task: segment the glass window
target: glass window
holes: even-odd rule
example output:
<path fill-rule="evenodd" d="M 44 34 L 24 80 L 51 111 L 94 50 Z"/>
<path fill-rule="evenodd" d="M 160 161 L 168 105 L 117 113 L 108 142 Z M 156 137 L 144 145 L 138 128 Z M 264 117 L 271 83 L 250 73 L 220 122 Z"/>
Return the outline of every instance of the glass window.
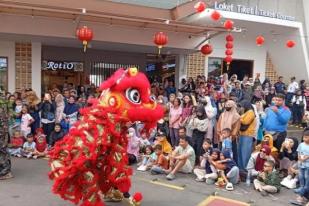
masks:
<path fill-rule="evenodd" d="M 7 91 L 8 89 L 8 58 L 6 57 L 0 57 L 0 90 L 2 90 Z"/>

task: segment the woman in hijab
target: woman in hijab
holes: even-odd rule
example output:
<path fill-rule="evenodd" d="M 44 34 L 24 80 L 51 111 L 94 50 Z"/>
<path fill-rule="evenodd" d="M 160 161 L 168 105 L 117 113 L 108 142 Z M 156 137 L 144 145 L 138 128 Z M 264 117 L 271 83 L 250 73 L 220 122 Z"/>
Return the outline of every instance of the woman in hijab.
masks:
<path fill-rule="evenodd" d="M 243 110 L 244 108 L 244 112 L 241 116 L 240 119 L 241 126 L 240 127 L 240 134 L 238 148 L 238 165 L 240 169 L 241 170 L 245 170 L 246 167 L 251 155 L 252 151 L 253 144 L 256 133 L 256 120 L 254 109 L 252 105 L 249 101 L 244 101 L 242 105 Z"/>
<path fill-rule="evenodd" d="M 140 138 L 136 136 L 136 132 L 134 128 L 129 128 L 128 131 L 128 140 L 129 138 L 127 150 L 128 156 L 129 165 L 131 165 L 137 162 L 138 157 L 139 153 L 140 145 Z"/>
<path fill-rule="evenodd" d="M 32 117 L 34 120 L 34 121 L 31 125 L 31 131 L 33 135 L 38 127 L 39 129 L 40 127 L 40 122 L 41 120 L 39 112 L 40 104 L 40 99 L 39 99 L 34 91 L 29 91 L 27 97 L 27 101 L 29 105 L 29 113 Z"/>
<path fill-rule="evenodd" d="M 258 176 L 258 173 L 263 171 L 264 163 L 269 160 L 275 162 L 274 158 L 269 154 L 271 154 L 271 150 L 269 146 L 265 145 L 264 145 L 260 151 L 252 154 L 246 167 L 247 170 L 250 175 L 251 178 Z"/>
<path fill-rule="evenodd" d="M 70 95 L 69 100 L 64 109 L 63 113 L 65 114 L 66 118 L 67 119 L 68 119 L 70 127 L 70 129 L 77 120 L 78 112 L 79 109 L 78 106 L 75 102 L 75 97 Z"/>
<path fill-rule="evenodd" d="M 188 127 L 193 130 L 192 139 L 193 148 L 195 152 L 196 156 L 196 163 L 200 162 L 199 161 L 199 157 L 201 156 L 202 151 L 202 147 L 205 135 L 207 131 L 209 123 L 204 106 L 198 106 L 196 112 L 196 117 L 195 117 L 189 121 Z"/>
<path fill-rule="evenodd" d="M 280 166 L 280 170 L 284 169 L 288 170 L 293 164 L 297 162 L 298 156 L 297 150 L 298 144 L 298 140 L 294 137 L 288 137 L 284 142 L 281 147 L 279 151 L 279 156 Z"/>
<path fill-rule="evenodd" d="M 236 138 L 237 138 L 240 126 L 240 116 L 237 111 L 237 107 L 235 102 L 231 100 L 229 100 L 225 103 L 224 108 L 225 106 L 225 111 L 221 114 L 218 120 L 217 127 L 217 137 L 219 138 L 218 141 L 221 142 L 222 142 L 222 140 L 221 135 L 222 137 L 222 131 L 226 128 L 232 129 L 231 130 L 232 132 L 231 133 L 233 144 L 232 146 L 234 157 L 233 157 L 236 162 L 237 162 L 237 145 Z"/>
<path fill-rule="evenodd" d="M 257 145 L 256 147 L 256 151 L 260 151 L 263 146 L 266 145 L 270 147 L 271 151 L 270 155 L 276 160 L 278 159 L 278 150 L 277 148 L 273 146 L 273 136 L 271 134 L 267 134 L 265 135 L 264 135 L 263 139 L 261 143 L 262 144 Z"/>
<path fill-rule="evenodd" d="M 208 121 L 209 121 L 208 126 L 207 132 L 205 138 L 207 138 L 213 141 L 214 131 L 214 129 L 216 122 L 217 109 L 214 105 L 213 107 L 213 102 L 212 102 L 210 97 L 208 96 L 205 97 L 206 103 L 205 109 Z"/>

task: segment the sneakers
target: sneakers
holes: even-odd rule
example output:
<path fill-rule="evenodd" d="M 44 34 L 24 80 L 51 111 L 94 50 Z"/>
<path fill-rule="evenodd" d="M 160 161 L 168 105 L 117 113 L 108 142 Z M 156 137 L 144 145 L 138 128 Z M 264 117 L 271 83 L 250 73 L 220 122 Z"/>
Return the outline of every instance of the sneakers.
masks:
<path fill-rule="evenodd" d="M 17 154 L 16 153 L 16 157 L 21 158 L 22 156 L 23 155 Z"/>
<path fill-rule="evenodd" d="M 204 178 L 196 178 L 195 181 L 200 182 L 205 182 L 206 179 Z"/>
<path fill-rule="evenodd" d="M 142 165 L 138 167 L 137 170 L 140 171 L 146 171 L 147 169 L 147 165 Z"/>
<path fill-rule="evenodd" d="M 166 176 L 166 179 L 172 181 L 170 180 L 174 180 L 176 178 L 174 174 L 170 173 Z"/>
<path fill-rule="evenodd" d="M 35 155 L 34 157 L 33 155 L 33 159 L 36 159 L 39 158 Z"/>
<path fill-rule="evenodd" d="M 13 176 L 11 172 L 10 172 L 5 175 L 4 176 L 0 176 L 0 180 L 4 180 L 8 179 L 13 178 Z"/>
<path fill-rule="evenodd" d="M 293 180 L 291 176 L 288 176 L 281 181 L 281 185 L 290 189 L 295 189 L 296 187 L 297 182 L 298 182 L 297 178 L 293 178 Z"/>
<path fill-rule="evenodd" d="M 231 183 L 227 183 L 226 188 L 227 191 L 233 191 L 234 189 L 233 184 Z"/>

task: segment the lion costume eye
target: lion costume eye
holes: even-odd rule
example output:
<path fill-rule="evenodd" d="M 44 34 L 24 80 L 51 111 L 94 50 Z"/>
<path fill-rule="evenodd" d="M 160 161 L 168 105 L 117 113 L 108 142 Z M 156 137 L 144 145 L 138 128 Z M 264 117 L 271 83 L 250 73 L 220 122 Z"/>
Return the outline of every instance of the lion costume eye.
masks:
<path fill-rule="evenodd" d="M 138 90 L 133 88 L 128 88 L 126 91 L 126 98 L 131 102 L 135 104 L 139 104 L 141 101 L 141 99 L 140 94 Z"/>

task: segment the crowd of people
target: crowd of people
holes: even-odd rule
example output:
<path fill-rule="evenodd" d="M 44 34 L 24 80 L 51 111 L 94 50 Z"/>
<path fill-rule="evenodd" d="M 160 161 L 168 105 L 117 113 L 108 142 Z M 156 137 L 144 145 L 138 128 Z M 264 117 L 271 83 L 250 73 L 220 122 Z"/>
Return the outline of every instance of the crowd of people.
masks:
<path fill-rule="evenodd" d="M 248 186 L 253 183 L 254 188 L 263 195 L 270 193 L 278 193 L 282 186 L 295 190 L 298 196 L 295 201 L 299 205 L 306 204 L 309 192 L 309 130 L 305 128 L 302 140 L 287 136 L 287 129 L 289 124 L 299 127 L 307 127 L 309 104 L 309 86 L 303 81 L 298 82 L 293 78 L 287 86 L 281 76 L 273 86 L 267 78 L 262 83 L 258 74 L 254 79 L 245 76 L 241 82 L 234 73 L 229 80 L 227 73 L 219 77 L 211 77 L 198 76 L 196 80 L 192 78 L 182 79 L 179 89 L 174 86 L 174 81 L 166 78 L 164 82 L 152 81 L 151 92 L 155 99 L 165 109 L 165 116 L 158 122 L 157 127 L 149 134 L 142 131 L 143 125 L 138 122 L 132 123 L 128 131 L 128 156 L 130 165 L 138 164 L 137 171 L 149 171 L 153 175 L 166 175 L 167 180 L 174 180 L 179 172 L 196 174 L 196 181 L 223 187 L 230 191 L 241 181 L 245 181 Z M 62 139 L 79 118 L 79 109 L 88 106 L 87 100 L 98 96 L 101 92 L 93 85 L 76 87 L 72 84 L 55 85 L 40 98 L 30 89 L 26 89 L 20 92 L 6 93 L 6 100 L 8 104 L 8 126 L 9 136 L 7 140 L 9 154 L 18 157 L 35 158 L 46 157 L 56 142 Z M 8 173 L 1 179 L 9 178 L 12 174 Z"/>

